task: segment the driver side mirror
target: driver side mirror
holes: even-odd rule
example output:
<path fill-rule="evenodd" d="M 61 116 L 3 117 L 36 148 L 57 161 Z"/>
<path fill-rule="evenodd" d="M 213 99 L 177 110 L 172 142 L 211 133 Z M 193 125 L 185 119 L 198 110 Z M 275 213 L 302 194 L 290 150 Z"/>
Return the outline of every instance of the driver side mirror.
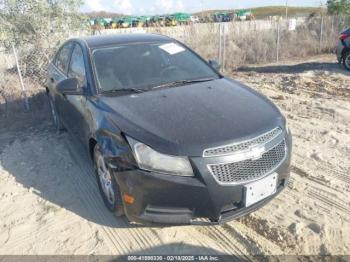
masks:
<path fill-rule="evenodd" d="M 79 84 L 79 82 L 77 78 L 69 78 L 62 81 L 57 84 L 56 88 L 58 92 L 64 95 L 82 95 L 83 93 L 83 91 Z"/>
<path fill-rule="evenodd" d="M 220 70 L 221 66 L 216 60 L 209 60 L 209 65 L 214 69 L 218 71 Z"/>

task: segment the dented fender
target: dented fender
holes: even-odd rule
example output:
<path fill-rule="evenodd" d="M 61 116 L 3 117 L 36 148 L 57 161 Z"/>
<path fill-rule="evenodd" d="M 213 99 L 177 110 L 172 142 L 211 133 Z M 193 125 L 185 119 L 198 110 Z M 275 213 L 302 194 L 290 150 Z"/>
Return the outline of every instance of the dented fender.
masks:
<path fill-rule="evenodd" d="M 106 159 L 109 166 L 112 170 L 117 172 L 131 170 L 137 168 L 137 165 L 135 160 L 131 149 L 124 135 L 117 126 L 111 125 L 109 121 L 102 121 L 101 127 L 95 132 L 94 138 L 99 146 L 101 151 L 103 155 Z"/>

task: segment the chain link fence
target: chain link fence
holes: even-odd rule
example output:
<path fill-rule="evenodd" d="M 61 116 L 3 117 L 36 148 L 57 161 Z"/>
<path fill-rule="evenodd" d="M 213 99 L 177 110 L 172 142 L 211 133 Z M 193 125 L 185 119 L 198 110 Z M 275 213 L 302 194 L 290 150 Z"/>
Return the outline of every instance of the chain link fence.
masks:
<path fill-rule="evenodd" d="M 41 102 L 34 101 L 39 99 L 36 97 L 44 90 L 44 86 L 46 74 L 46 68 L 49 62 L 53 52 L 50 50 L 41 50 L 34 47 L 33 48 L 22 46 L 18 47 L 12 46 L 0 47 L 0 75 L 2 76 L 0 79 L 0 115 L 4 115 L 7 116 L 14 112 L 23 111 L 21 110 L 27 111 L 34 107 L 36 108 Z"/>
<path fill-rule="evenodd" d="M 286 20 L 262 20 L 241 22 L 196 24 L 185 26 L 169 27 L 137 28 L 93 31 L 85 30 L 66 32 L 53 32 L 48 35 L 44 45 L 34 40 L 19 46 L 13 46 L 10 41 L 6 41 L 8 45 L 0 44 L 0 93 L 0 115 L 9 115 L 9 113 L 36 108 L 42 108 L 45 88 L 46 74 L 46 68 L 58 47 L 65 41 L 67 37 L 86 36 L 93 34 L 109 34 L 138 32 L 157 33 L 167 35 L 183 42 L 207 59 L 216 59 L 221 63 L 223 72 L 229 72 L 245 64 L 249 64 L 273 62 L 294 57 L 303 57 L 316 54 L 333 52 L 340 32 L 347 27 L 350 27 L 350 17 L 343 17 L 325 16 L 310 19 Z"/>

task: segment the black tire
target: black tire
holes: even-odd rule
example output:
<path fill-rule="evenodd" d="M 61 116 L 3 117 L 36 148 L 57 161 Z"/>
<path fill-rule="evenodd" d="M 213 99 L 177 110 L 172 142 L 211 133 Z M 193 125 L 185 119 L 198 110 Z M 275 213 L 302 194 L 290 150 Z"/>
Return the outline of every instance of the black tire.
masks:
<path fill-rule="evenodd" d="M 50 94 L 47 94 L 50 108 L 51 113 L 51 117 L 54 127 L 57 133 L 61 131 L 65 129 L 64 128 L 61 121 L 56 109 L 55 104 Z"/>
<path fill-rule="evenodd" d="M 349 71 L 350 71 L 350 51 L 348 51 L 343 57 L 342 61 L 345 68 L 346 69 Z"/>
<path fill-rule="evenodd" d="M 123 216 L 124 212 L 123 203 L 120 190 L 118 185 L 104 157 L 103 156 L 99 146 L 97 144 L 94 148 L 94 161 L 95 173 L 100 192 L 105 205 L 109 211 L 113 212 L 117 216 Z M 109 179 L 103 179 L 100 172 L 104 166 L 106 172 L 109 172 Z M 109 185 L 102 186 L 103 180 L 105 181 L 108 180 Z M 108 187 L 109 193 L 106 193 L 106 187 Z M 113 191 L 113 197 L 111 194 Z"/>

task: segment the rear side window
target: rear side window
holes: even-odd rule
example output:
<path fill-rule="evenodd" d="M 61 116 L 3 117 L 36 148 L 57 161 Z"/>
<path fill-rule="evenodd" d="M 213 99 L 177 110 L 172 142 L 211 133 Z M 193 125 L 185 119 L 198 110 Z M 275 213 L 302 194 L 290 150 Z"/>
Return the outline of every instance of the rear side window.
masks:
<path fill-rule="evenodd" d="M 85 85 L 86 77 L 84 60 L 83 53 L 81 48 L 77 43 L 74 48 L 72 53 L 71 60 L 68 73 L 68 77 L 73 77 L 78 79 L 81 87 Z"/>
<path fill-rule="evenodd" d="M 67 43 L 66 45 L 62 47 L 56 57 L 55 65 L 64 73 L 66 73 L 68 68 L 69 59 L 70 53 L 72 47 L 72 43 Z"/>

